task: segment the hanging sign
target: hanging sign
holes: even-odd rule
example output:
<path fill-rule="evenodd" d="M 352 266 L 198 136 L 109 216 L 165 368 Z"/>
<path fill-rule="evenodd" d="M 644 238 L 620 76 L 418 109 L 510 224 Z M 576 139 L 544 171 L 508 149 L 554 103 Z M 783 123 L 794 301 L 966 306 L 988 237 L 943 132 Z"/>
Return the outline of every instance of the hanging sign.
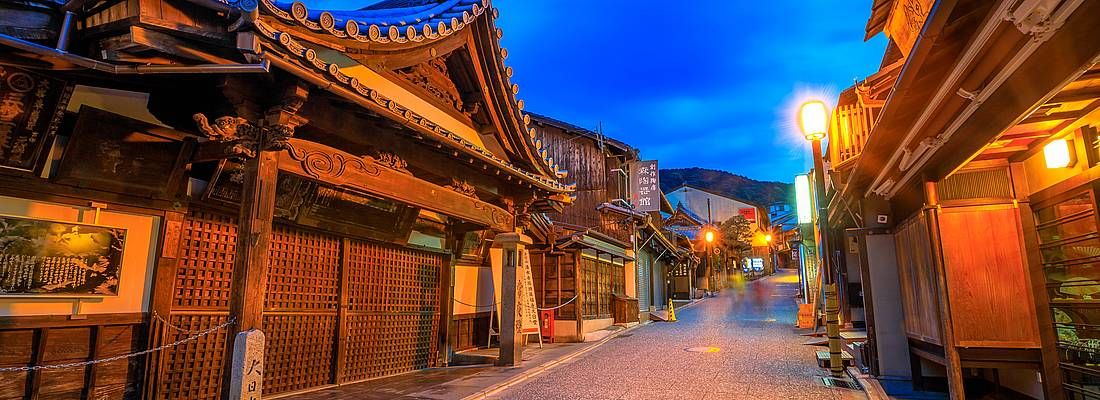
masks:
<path fill-rule="evenodd" d="M 521 297 L 518 302 L 521 315 L 521 334 L 539 334 L 540 330 L 536 300 L 533 283 L 529 251 L 524 250 L 523 254 L 521 267 L 522 271 L 522 278 L 521 287 L 519 293 Z"/>
<path fill-rule="evenodd" d="M 650 160 L 648 161 L 639 161 L 633 164 L 630 172 L 632 192 L 631 195 L 631 201 L 637 211 L 646 212 L 651 212 L 660 211 L 660 189 L 657 160 Z"/>
<path fill-rule="evenodd" d="M 73 88 L 64 82 L 28 71 L 8 66 L 0 66 L 0 167 L 31 171 L 38 166 L 38 162 L 46 146 L 52 138 L 64 115 L 64 108 L 67 104 Z"/>

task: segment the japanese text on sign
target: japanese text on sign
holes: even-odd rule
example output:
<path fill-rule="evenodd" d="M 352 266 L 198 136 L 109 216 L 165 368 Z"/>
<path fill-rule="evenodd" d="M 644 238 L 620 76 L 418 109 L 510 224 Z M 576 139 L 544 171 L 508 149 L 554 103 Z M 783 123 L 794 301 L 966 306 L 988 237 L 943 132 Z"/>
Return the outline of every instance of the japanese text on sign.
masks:
<path fill-rule="evenodd" d="M 636 210 L 645 212 L 660 211 L 660 190 L 658 168 L 656 160 L 638 161 L 631 170 L 632 196 L 631 200 Z"/>

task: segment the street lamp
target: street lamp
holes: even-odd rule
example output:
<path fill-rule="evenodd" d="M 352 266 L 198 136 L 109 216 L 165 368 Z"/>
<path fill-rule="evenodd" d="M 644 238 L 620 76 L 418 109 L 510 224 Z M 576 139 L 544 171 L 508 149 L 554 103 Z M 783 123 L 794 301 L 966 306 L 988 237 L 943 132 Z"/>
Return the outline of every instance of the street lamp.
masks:
<path fill-rule="evenodd" d="M 711 230 L 707 230 L 705 233 L 705 241 L 708 243 L 713 243 L 714 239 L 714 232 Z"/>
<path fill-rule="evenodd" d="M 830 368 L 833 376 L 843 376 L 843 365 L 839 332 L 839 303 L 837 297 L 837 289 L 832 274 L 828 238 L 828 206 L 826 202 L 824 171 L 821 141 L 827 136 L 830 114 L 829 110 L 825 103 L 819 100 L 812 100 L 802 104 L 798 114 L 799 125 L 805 138 L 811 142 L 814 170 L 815 203 L 818 209 L 819 256 L 825 289 L 827 331 L 829 339 L 830 361 Z"/>

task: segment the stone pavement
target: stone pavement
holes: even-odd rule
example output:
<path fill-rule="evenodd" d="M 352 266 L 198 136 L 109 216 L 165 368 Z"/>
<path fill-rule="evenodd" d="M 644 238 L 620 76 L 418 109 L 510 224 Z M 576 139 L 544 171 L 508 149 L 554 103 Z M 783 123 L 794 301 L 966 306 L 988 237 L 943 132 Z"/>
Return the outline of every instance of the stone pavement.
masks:
<path fill-rule="evenodd" d="M 818 377 L 827 373 L 817 367 L 812 348 L 801 344 L 806 340 L 793 329 L 797 308 L 793 298 L 799 289 L 794 272 L 787 271 L 735 288 L 726 290 L 719 296 L 677 313 L 678 323 L 654 323 L 630 331 L 589 352 L 490 396 L 494 399 L 843 399 L 865 399 L 861 391 L 825 388 Z M 684 351 L 694 347 L 718 347 L 718 352 L 702 353 Z"/>

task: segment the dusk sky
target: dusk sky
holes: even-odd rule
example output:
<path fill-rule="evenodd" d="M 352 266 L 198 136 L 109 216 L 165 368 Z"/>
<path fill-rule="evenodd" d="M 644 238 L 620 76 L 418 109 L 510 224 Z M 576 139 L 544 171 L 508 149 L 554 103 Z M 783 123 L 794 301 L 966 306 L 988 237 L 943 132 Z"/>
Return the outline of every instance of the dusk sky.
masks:
<path fill-rule="evenodd" d="M 825 93 L 832 102 L 838 92 L 877 70 L 886 43 L 881 34 L 867 43 L 862 40 L 872 1 L 775 0 L 750 3 L 725 0 L 652 1 L 646 0 L 495 0 L 501 16 L 496 25 L 504 30 L 503 45 L 509 49 L 507 64 L 515 68 L 514 80 L 529 110 L 592 129 L 602 122 L 604 133 L 640 149 L 644 159 L 658 159 L 662 168 L 697 167 L 720 169 L 758 179 L 792 182 L 794 174 L 809 169 L 809 150 L 790 121 L 800 92 Z"/>
<path fill-rule="evenodd" d="M 529 110 L 594 130 L 602 123 L 604 133 L 640 149 L 644 159 L 658 159 L 662 168 L 701 167 L 725 170 L 757 179 L 793 182 L 793 176 L 810 168 L 809 149 L 792 121 L 800 99 L 813 92 L 831 103 L 839 91 L 877 70 L 886 43 L 881 34 L 866 43 L 863 38 L 872 0 L 774 0 L 751 3 L 751 9 L 743 1 L 713 0 L 656 1 L 650 0 L 495 0 L 501 14 L 497 24 L 505 33 L 501 43 L 510 50 L 506 63 L 515 69 L 514 79 Z M 307 0 L 314 6 L 353 9 L 372 3 L 352 0 Z"/>

